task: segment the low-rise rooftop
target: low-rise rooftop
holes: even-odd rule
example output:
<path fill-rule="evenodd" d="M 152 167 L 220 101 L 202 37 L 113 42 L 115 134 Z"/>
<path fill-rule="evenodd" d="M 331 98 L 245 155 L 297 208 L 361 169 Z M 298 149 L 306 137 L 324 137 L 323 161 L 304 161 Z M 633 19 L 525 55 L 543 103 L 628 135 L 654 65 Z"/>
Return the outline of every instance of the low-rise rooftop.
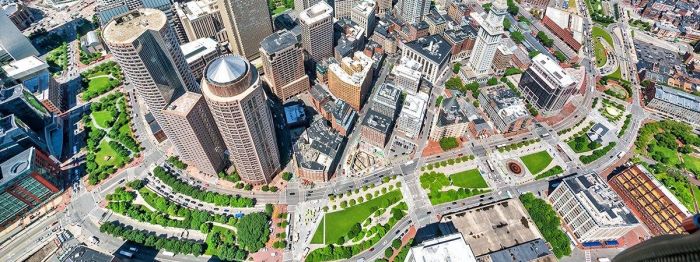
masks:
<path fill-rule="evenodd" d="M 362 125 L 376 130 L 380 132 L 385 134 L 389 133 L 389 129 L 391 128 L 392 120 L 391 118 L 373 110 L 369 109 L 366 114 L 363 120 Z"/>
<path fill-rule="evenodd" d="M 451 47 L 451 45 L 444 40 L 440 35 L 429 35 L 431 36 L 422 37 L 414 41 L 409 42 L 404 44 L 406 48 L 408 48 L 415 51 L 434 63 L 441 64 L 449 58 Z"/>

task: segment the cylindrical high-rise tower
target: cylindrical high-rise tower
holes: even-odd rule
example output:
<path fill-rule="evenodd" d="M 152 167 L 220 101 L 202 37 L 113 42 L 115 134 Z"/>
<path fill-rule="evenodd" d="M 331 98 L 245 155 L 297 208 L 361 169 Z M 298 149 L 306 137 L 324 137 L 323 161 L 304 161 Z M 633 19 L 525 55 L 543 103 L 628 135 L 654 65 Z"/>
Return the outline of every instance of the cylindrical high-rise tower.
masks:
<path fill-rule="evenodd" d="M 202 83 L 202 93 L 205 98 L 227 148 L 230 157 L 236 168 L 238 173 L 244 181 L 255 184 L 269 183 L 274 175 L 280 168 L 279 151 L 277 145 L 273 120 L 256 68 L 243 58 L 238 56 L 226 55 L 216 59 L 207 66 Z"/>
<path fill-rule="evenodd" d="M 161 10 L 151 9 L 138 9 L 115 18 L 103 29 L 103 38 L 122 69 L 126 78 L 134 85 L 137 94 L 146 104 L 167 136 L 172 136 L 172 130 L 162 116 L 161 112 L 165 107 L 188 91 L 199 93 L 199 87 L 183 56 L 174 31 L 168 24 L 166 15 Z"/>

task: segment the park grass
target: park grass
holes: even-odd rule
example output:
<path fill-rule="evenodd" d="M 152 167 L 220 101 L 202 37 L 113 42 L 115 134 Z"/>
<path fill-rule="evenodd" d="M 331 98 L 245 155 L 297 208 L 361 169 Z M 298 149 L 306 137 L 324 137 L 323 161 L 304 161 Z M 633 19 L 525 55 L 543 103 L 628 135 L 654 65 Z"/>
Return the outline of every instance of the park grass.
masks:
<path fill-rule="evenodd" d="M 98 147 L 98 150 L 95 155 L 95 161 L 97 165 L 101 167 L 110 166 L 116 166 L 118 163 L 118 161 L 123 161 L 119 155 L 109 144 L 106 140 L 102 140 Z M 105 159 L 106 157 L 110 157 L 109 160 Z"/>
<path fill-rule="evenodd" d="M 99 76 L 101 77 L 97 77 L 90 79 L 88 86 L 88 89 L 93 92 L 97 92 L 99 90 L 107 89 L 110 85 L 109 80 L 111 79 L 107 76 Z"/>
<path fill-rule="evenodd" d="M 618 66 L 616 70 L 608 76 L 608 78 L 613 79 L 622 79 L 622 76 L 620 67 Z"/>
<path fill-rule="evenodd" d="M 688 155 L 684 155 L 683 158 L 685 166 L 688 170 L 698 175 L 700 174 L 700 158 L 698 158 Z M 696 197 L 700 197 L 698 196 L 696 195 Z"/>
<path fill-rule="evenodd" d="M 604 66 L 607 62 L 607 57 L 606 52 L 604 47 L 596 37 L 593 41 L 594 43 L 594 55 L 596 59 L 596 67 L 600 67 Z"/>
<path fill-rule="evenodd" d="M 131 129 L 129 125 L 127 124 L 120 126 L 118 130 L 120 134 L 128 134 L 128 135 L 133 137 L 133 134 Z"/>
<path fill-rule="evenodd" d="M 533 176 L 541 172 L 552 162 L 553 158 L 545 151 L 541 151 L 535 153 L 524 156 L 520 158 L 521 160 Z"/>
<path fill-rule="evenodd" d="M 109 111 L 105 111 L 103 110 L 103 111 L 92 112 L 92 116 L 99 127 L 104 129 L 109 128 L 106 123 L 113 121 L 114 118 Z"/>
<path fill-rule="evenodd" d="M 217 233 L 219 234 L 220 241 L 227 244 L 234 245 L 236 244 L 235 239 L 235 232 L 227 228 L 222 227 L 218 226 L 213 226 L 211 230 L 207 235 L 205 242 L 207 243 L 207 248 L 205 252 L 206 255 L 212 255 L 217 253 L 216 247 L 215 243 L 218 241 L 215 239 L 213 239 L 214 234 Z"/>
<path fill-rule="evenodd" d="M 449 176 L 452 181 L 453 185 L 456 186 L 466 188 L 484 188 L 488 187 L 486 182 L 481 175 L 478 169 L 472 169 L 453 174 Z"/>
<path fill-rule="evenodd" d="M 657 152 L 664 155 L 668 160 L 668 163 L 664 163 L 670 166 L 676 166 L 676 164 L 680 161 L 678 157 L 678 153 L 675 150 L 661 146 L 654 146 L 653 148 L 654 152 Z"/>
<path fill-rule="evenodd" d="M 272 16 L 275 16 L 280 14 L 289 9 L 290 8 L 288 8 L 284 6 L 279 6 L 272 11 Z"/>
<path fill-rule="evenodd" d="M 596 38 L 598 37 L 602 37 L 610 46 L 614 46 L 612 36 L 606 31 L 602 28 L 597 26 L 594 26 L 592 29 L 592 37 Z"/>
<path fill-rule="evenodd" d="M 594 26 L 592 30 L 593 43 L 594 47 L 594 53 L 596 60 L 596 64 L 599 68 L 607 63 L 607 53 L 605 48 L 601 42 L 600 43 L 599 37 L 604 39 L 610 46 L 614 46 L 612 36 L 601 27 Z"/>
<path fill-rule="evenodd" d="M 324 232 L 325 230 L 325 238 L 327 243 L 335 243 L 340 237 L 345 236 L 354 224 L 363 222 L 365 220 L 372 214 L 372 207 L 379 208 L 382 202 L 392 199 L 402 199 L 402 193 L 398 190 L 394 190 L 380 196 L 359 204 L 334 212 L 325 214 L 315 232 L 311 242 L 313 244 L 323 244 L 324 236 Z"/>

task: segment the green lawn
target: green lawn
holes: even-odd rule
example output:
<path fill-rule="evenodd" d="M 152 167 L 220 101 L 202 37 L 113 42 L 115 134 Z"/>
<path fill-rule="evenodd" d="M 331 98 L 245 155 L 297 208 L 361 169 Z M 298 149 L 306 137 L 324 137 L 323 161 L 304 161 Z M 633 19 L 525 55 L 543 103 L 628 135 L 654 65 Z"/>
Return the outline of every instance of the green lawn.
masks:
<path fill-rule="evenodd" d="M 616 71 L 615 71 L 609 75 L 608 74 L 608 78 L 615 79 L 622 79 L 622 76 L 620 67 L 618 66 Z"/>
<path fill-rule="evenodd" d="M 684 155 L 683 158 L 685 166 L 688 170 L 696 174 L 700 174 L 700 158 L 696 158 L 689 155 Z M 700 197 L 700 196 L 695 195 L 697 196 L 695 197 Z"/>
<path fill-rule="evenodd" d="M 606 31 L 603 28 L 595 26 L 592 29 L 592 36 L 595 38 L 600 37 L 604 38 L 607 43 L 611 46 L 614 46 L 612 36 Z"/>
<path fill-rule="evenodd" d="M 654 146 L 653 149 L 654 152 L 649 152 L 653 155 L 655 151 L 656 152 L 659 153 L 663 155 L 668 159 L 668 163 L 663 163 L 671 166 L 675 166 L 679 161 L 678 155 L 676 151 L 672 149 L 661 146 Z"/>
<path fill-rule="evenodd" d="M 541 151 L 539 152 L 524 156 L 520 158 L 531 174 L 535 175 L 541 172 L 552 162 L 553 158 L 545 151 Z"/>
<path fill-rule="evenodd" d="M 123 134 L 130 134 L 128 135 L 133 136 L 132 130 L 128 124 L 125 124 L 120 127 L 118 131 Z"/>
<path fill-rule="evenodd" d="M 473 169 L 469 170 L 460 172 L 450 175 L 450 179 L 452 180 L 453 185 L 460 187 L 467 188 L 484 188 L 488 187 L 486 182 L 481 175 L 478 169 Z"/>
<path fill-rule="evenodd" d="M 596 59 L 596 63 L 598 67 L 605 65 L 607 61 L 606 50 L 602 43 L 600 43 L 599 37 L 602 37 L 610 46 L 614 46 L 612 36 L 606 31 L 602 28 L 596 26 L 592 28 L 592 34 L 594 46 L 594 54 Z"/>
<path fill-rule="evenodd" d="M 604 47 L 596 37 L 593 41 L 594 49 L 594 53 L 596 60 L 596 67 L 600 67 L 604 66 L 607 62 L 607 57 L 606 52 Z"/>
<path fill-rule="evenodd" d="M 101 90 L 106 89 L 110 87 L 110 83 L 109 82 L 110 78 L 105 76 L 106 77 L 97 77 L 90 80 L 88 87 L 89 90 L 93 92 L 97 92 L 97 90 Z"/>
<path fill-rule="evenodd" d="M 107 125 L 108 122 L 112 122 L 114 118 L 109 111 L 98 111 L 92 113 L 92 116 L 99 127 L 104 128 L 109 128 Z"/>
<path fill-rule="evenodd" d="M 289 9 L 284 6 L 278 6 L 277 8 L 272 11 L 272 16 L 274 16 L 280 14 L 285 11 Z"/>
<path fill-rule="evenodd" d="M 398 190 L 394 190 L 373 199 L 339 211 L 326 214 L 313 236 L 311 243 L 316 244 L 323 244 L 325 230 L 325 237 L 328 243 L 334 243 L 341 237 L 347 234 L 352 226 L 357 223 L 361 223 L 372 214 L 372 209 L 379 208 L 384 205 L 386 205 L 381 202 L 388 201 L 393 204 L 402 199 L 402 193 Z"/>
<path fill-rule="evenodd" d="M 95 155 L 95 161 L 98 166 L 113 166 L 117 165 L 118 161 L 122 161 L 121 158 L 114 149 L 110 146 L 106 140 L 103 140 L 99 145 L 98 150 Z"/>

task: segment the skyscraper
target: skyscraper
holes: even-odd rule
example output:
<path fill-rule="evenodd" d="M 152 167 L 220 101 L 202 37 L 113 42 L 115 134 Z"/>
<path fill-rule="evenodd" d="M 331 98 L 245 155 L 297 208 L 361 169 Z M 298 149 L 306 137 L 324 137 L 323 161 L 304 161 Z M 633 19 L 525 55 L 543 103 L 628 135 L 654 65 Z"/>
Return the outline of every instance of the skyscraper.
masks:
<path fill-rule="evenodd" d="M 248 61 L 241 57 L 230 55 L 225 55 L 211 62 L 207 67 L 202 84 L 202 93 L 205 98 L 227 148 L 229 156 L 236 168 L 238 173 L 244 181 L 255 184 L 269 183 L 274 175 L 280 168 L 279 150 L 277 146 L 273 120 L 257 71 Z"/>
<path fill-rule="evenodd" d="M 497 49 L 501 41 L 501 36 L 503 33 L 503 19 L 507 12 L 507 6 L 504 0 L 496 0 L 493 5 L 486 19 L 478 19 L 481 27 L 478 33 L 476 41 L 470 57 L 468 61 L 468 64 L 473 71 L 478 75 L 482 75 L 488 72 L 491 67 L 492 62 Z"/>
<path fill-rule="evenodd" d="M 254 1 L 248 0 L 218 0 L 218 4 L 228 36 L 229 45 L 233 53 L 246 57 L 248 59 L 253 59 L 259 57 L 259 51 L 260 43 L 264 38 L 272 33 L 272 24 L 268 7 L 267 2 L 259 0 Z"/>
<path fill-rule="evenodd" d="M 525 98 L 542 111 L 549 112 L 560 110 L 568 99 L 574 92 L 576 88 L 576 83 L 573 78 L 569 75 L 560 67 L 558 63 L 548 56 L 543 54 L 539 54 L 532 59 L 532 64 L 522 76 L 518 85 Z"/>
<path fill-rule="evenodd" d="M 326 58 L 333 56 L 333 34 L 334 30 L 333 25 L 332 7 L 325 2 L 322 1 L 299 13 L 299 18 L 302 31 L 302 43 L 304 48 L 314 62 L 318 62 Z"/>
<path fill-rule="evenodd" d="M 352 8 L 351 13 L 351 20 L 357 24 L 364 29 L 364 34 L 367 39 L 374 32 L 375 22 L 376 0 L 362 0 L 357 2 L 357 4 Z"/>
<path fill-rule="evenodd" d="M 7 16 L 3 11 L 0 15 L 0 25 L 2 25 L 2 29 L 0 35 L 0 62 L 3 62 L 13 60 L 19 60 L 31 56 L 39 56 L 38 52 L 30 42 Z"/>
<path fill-rule="evenodd" d="M 397 13 L 406 23 L 411 24 L 417 23 L 421 21 L 423 16 L 429 12 L 431 1 L 427 0 L 400 0 L 397 4 Z"/>
<path fill-rule="evenodd" d="M 177 99 L 187 91 L 199 92 L 199 88 L 195 79 L 186 62 L 172 28 L 168 25 L 166 15 L 161 11 L 154 9 L 137 9 L 114 19 L 104 27 L 103 38 L 129 81 L 134 85 L 136 92 L 145 102 L 151 112 L 168 137 L 173 135 L 167 123 L 163 118 L 161 112 L 166 106 Z"/>
<path fill-rule="evenodd" d="M 214 175 L 225 168 L 226 160 L 224 154 L 225 146 L 214 121 L 210 113 L 206 103 L 201 94 L 187 92 L 167 106 L 163 113 L 164 116 L 171 126 L 176 126 L 178 130 L 173 137 L 170 138 L 184 161 L 193 164 L 201 171 L 210 175 Z"/>
<path fill-rule="evenodd" d="M 304 70 L 303 51 L 301 45 L 294 34 L 286 30 L 282 30 L 274 33 L 262 40 L 260 50 L 262 58 L 266 81 L 276 96 L 283 101 L 288 99 L 293 96 L 308 90 L 310 87 L 309 79 Z"/>
<path fill-rule="evenodd" d="M 181 22 L 178 18 L 171 1 L 167 0 L 97 0 L 96 14 L 100 22 L 103 26 L 110 22 L 112 18 L 120 16 L 128 12 L 141 8 L 146 8 L 157 9 L 165 13 L 167 17 L 167 22 L 173 29 L 175 33 L 177 41 L 182 44 L 187 42 L 187 36 Z"/>

